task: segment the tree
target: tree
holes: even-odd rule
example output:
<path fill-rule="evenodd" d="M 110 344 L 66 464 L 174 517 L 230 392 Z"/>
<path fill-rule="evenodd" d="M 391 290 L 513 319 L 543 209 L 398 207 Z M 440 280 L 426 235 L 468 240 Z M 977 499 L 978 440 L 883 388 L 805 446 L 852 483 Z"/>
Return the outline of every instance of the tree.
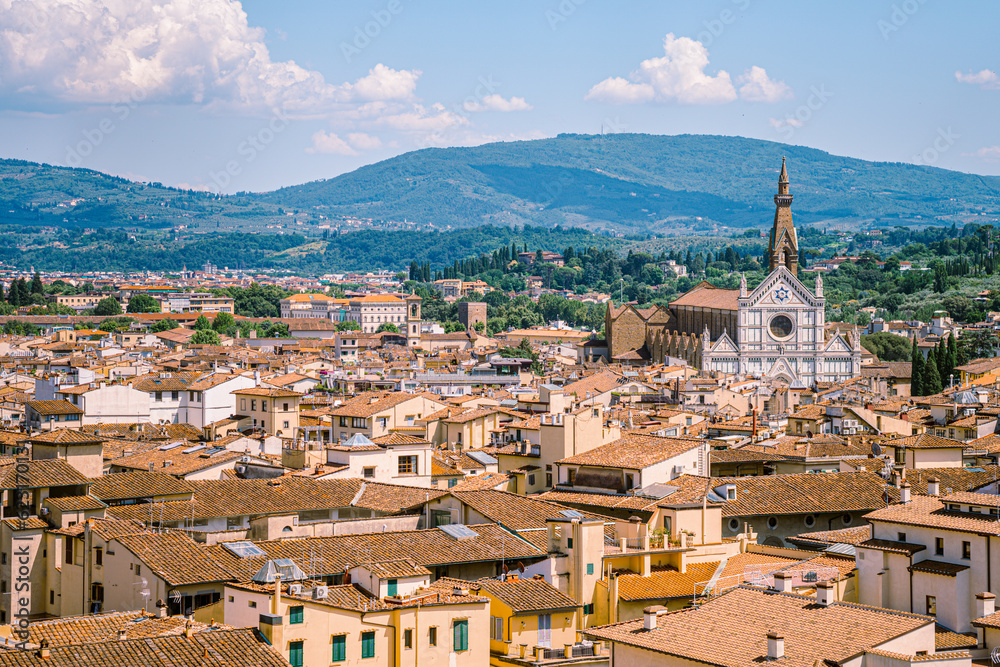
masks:
<path fill-rule="evenodd" d="M 122 314 L 120 303 L 116 298 L 110 296 L 102 299 L 97 303 L 94 309 L 94 315 L 109 317 L 116 316 Z"/>
<path fill-rule="evenodd" d="M 953 332 L 948 338 L 948 348 L 949 364 L 952 374 L 959 363 L 958 347 L 955 334 Z"/>
<path fill-rule="evenodd" d="M 380 324 L 375 333 L 387 332 L 394 333 L 399 333 L 399 329 L 396 324 L 388 322 Z"/>
<path fill-rule="evenodd" d="M 191 337 L 190 343 L 194 345 L 218 345 L 220 342 L 219 334 L 210 328 L 196 330 L 195 334 Z"/>
<path fill-rule="evenodd" d="M 196 331 L 207 330 L 211 330 L 212 326 L 210 322 L 207 317 L 202 313 L 196 320 L 193 326 Z"/>
<path fill-rule="evenodd" d="M 931 395 L 940 393 L 942 390 L 942 381 L 937 364 L 936 353 L 932 347 L 923 370 L 922 387 L 924 395 Z"/>
<path fill-rule="evenodd" d="M 336 327 L 336 331 L 340 332 L 347 331 L 360 331 L 361 327 L 356 321 L 352 320 L 348 320 L 346 321 L 337 323 Z"/>
<path fill-rule="evenodd" d="M 178 323 L 174 320 L 169 318 L 165 318 L 158 320 L 150 327 L 150 331 L 155 333 L 169 330 L 179 327 Z"/>
<path fill-rule="evenodd" d="M 36 271 L 31 282 L 30 293 L 35 294 L 44 295 L 44 286 L 39 272 Z"/>
<path fill-rule="evenodd" d="M 911 353 L 911 394 L 915 396 L 921 396 L 925 395 L 923 389 L 923 372 L 924 360 L 922 354 L 919 349 L 916 336 L 914 336 Z"/>
<path fill-rule="evenodd" d="M 222 312 L 217 313 L 212 323 L 212 329 L 220 333 L 226 333 L 230 331 L 234 331 L 236 326 L 235 318 L 231 313 Z"/>
<path fill-rule="evenodd" d="M 128 313 L 157 313 L 161 312 L 161 308 L 159 302 L 151 296 L 147 294 L 136 294 L 130 298 L 126 309 Z"/>
<path fill-rule="evenodd" d="M 876 356 L 883 362 L 898 361 L 905 361 L 911 358 L 911 350 L 907 339 L 887 332 L 879 332 L 862 336 L 861 343 L 863 347 Z"/>

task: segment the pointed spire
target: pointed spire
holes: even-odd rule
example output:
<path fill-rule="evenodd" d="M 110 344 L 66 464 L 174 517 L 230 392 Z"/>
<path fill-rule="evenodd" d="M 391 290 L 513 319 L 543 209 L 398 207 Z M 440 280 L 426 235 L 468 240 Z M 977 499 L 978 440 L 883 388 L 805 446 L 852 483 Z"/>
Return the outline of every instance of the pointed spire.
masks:
<path fill-rule="evenodd" d="M 815 284 L 815 297 L 823 297 L 823 281 L 821 273 L 817 273 Z"/>
<path fill-rule="evenodd" d="M 740 290 L 740 297 L 743 298 L 747 297 L 747 283 L 745 273 L 741 273 Z"/>
<path fill-rule="evenodd" d="M 783 155 L 782 164 L 779 176 L 779 184 L 784 183 L 788 184 L 788 177 L 786 167 L 786 159 Z"/>

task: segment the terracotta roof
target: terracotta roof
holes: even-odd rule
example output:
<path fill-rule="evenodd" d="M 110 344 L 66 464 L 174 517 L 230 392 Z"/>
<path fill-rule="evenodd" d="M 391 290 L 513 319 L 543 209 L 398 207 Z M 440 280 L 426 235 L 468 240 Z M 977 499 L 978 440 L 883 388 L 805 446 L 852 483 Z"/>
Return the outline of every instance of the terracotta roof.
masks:
<path fill-rule="evenodd" d="M 614 441 L 582 453 L 561 459 L 558 463 L 567 465 L 595 466 L 612 468 L 641 469 L 654 465 L 704 445 L 706 441 L 699 439 L 694 439 L 634 434 L 629 433 Z"/>
<path fill-rule="evenodd" d="M 488 472 L 475 475 L 469 475 L 449 490 L 450 492 L 471 491 L 477 491 L 481 490 L 494 489 L 498 486 L 506 484 L 510 479 L 510 475 L 502 473 L 491 473 Z"/>
<path fill-rule="evenodd" d="M 771 592 L 763 589 L 741 586 L 710 600 L 699 606 L 660 615 L 655 630 L 644 631 L 642 619 L 587 629 L 585 635 L 707 664 L 741 667 L 767 661 L 767 633 L 776 633 L 784 638 L 784 656 L 780 662 L 789 667 L 811 667 L 817 660 L 842 663 L 873 647 L 932 623 L 931 619 L 918 615 L 839 602 L 823 607 L 811 597 Z M 720 650 L 720 641 L 724 642 L 724 650 Z"/>
<path fill-rule="evenodd" d="M 470 583 L 459 580 L 445 578 L 444 585 L 468 586 L 473 593 L 480 589 L 492 598 L 498 599 L 512 609 L 515 614 L 528 614 L 567 609 L 575 609 L 581 606 L 576 600 L 557 589 L 543 579 L 527 578 L 516 575 L 508 577 L 504 580 L 485 578 Z"/>
<path fill-rule="evenodd" d="M 188 482 L 180 480 L 169 474 L 158 471 L 151 472 L 145 471 L 126 472 L 108 475 L 95 479 L 91 487 L 91 494 L 104 501 L 161 497 L 162 496 L 193 493 L 196 487 Z"/>
<path fill-rule="evenodd" d="M 867 514 L 865 518 L 872 522 L 884 521 L 885 522 L 948 529 L 982 535 L 1000 535 L 1000 522 L 988 513 L 980 514 L 965 512 L 947 511 L 945 507 L 948 497 L 941 498 L 930 496 L 914 495 L 907 504 L 894 504 Z"/>
<path fill-rule="evenodd" d="M 26 472 L 16 472 L 14 463 L 0 467 L 0 489 L 11 489 L 19 487 L 28 488 L 37 488 L 76 485 L 88 485 L 92 482 L 64 459 L 41 459 L 21 462 L 28 467 Z"/>
<path fill-rule="evenodd" d="M 49 497 L 44 500 L 43 503 L 64 512 L 72 512 L 105 509 L 107 505 L 91 495 L 80 495 L 78 496 L 71 496 Z"/>
<path fill-rule="evenodd" d="M 249 388 L 232 390 L 231 394 L 279 398 L 288 397 L 298 397 L 305 394 L 289 390 L 276 388 L 254 387 Z"/>
<path fill-rule="evenodd" d="M 58 400 L 35 400 L 27 401 L 25 405 L 41 415 L 83 414 L 83 410 L 72 403 L 64 399 Z"/>
<path fill-rule="evenodd" d="M 703 280 L 677 299 L 671 302 L 669 306 L 692 306 L 734 311 L 738 310 L 739 289 L 721 289 L 708 282 Z"/>
<path fill-rule="evenodd" d="M 147 615 L 145 611 L 114 612 L 84 616 L 59 618 L 33 621 L 29 627 L 29 643 L 38 644 L 43 640 L 47 641 L 50 647 L 79 645 L 111 641 L 118 641 L 120 631 L 124 631 L 124 639 L 134 639 L 183 634 L 188 621 L 184 616 L 176 616 L 163 618 Z M 207 630 L 212 626 L 195 622 L 191 628 L 196 632 Z"/>
<path fill-rule="evenodd" d="M 257 667 L 287 667 L 287 661 L 258 636 L 256 629 L 219 629 L 194 633 L 189 639 L 184 634 L 77 644 L 51 648 L 49 657 L 42 658 L 37 651 L 0 651 L 0 666 L 23 667 L 124 667 L 171 665 L 175 667 L 228 667 L 235 664 L 253 665 Z"/>
<path fill-rule="evenodd" d="M 966 448 L 966 443 L 958 440 L 932 435 L 928 433 L 921 433 L 921 434 L 887 440 L 882 444 L 889 447 L 900 448 L 904 447 L 912 449 Z"/>
<path fill-rule="evenodd" d="M 174 531 L 158 533 L 147 533 L 126 535 L 116 539 L 169 585 L 174 586 L 225 581 L 233 578 L 231 573 L 223 568 L 211 558 L 205 548 L 197 544 L 185 534 Z"/>

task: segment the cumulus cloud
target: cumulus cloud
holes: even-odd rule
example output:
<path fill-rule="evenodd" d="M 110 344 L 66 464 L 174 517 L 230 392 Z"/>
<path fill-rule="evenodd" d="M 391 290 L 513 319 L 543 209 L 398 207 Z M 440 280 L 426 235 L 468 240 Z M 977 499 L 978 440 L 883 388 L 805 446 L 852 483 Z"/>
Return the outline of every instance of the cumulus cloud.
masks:
<path fill-rule="evenodd" d="M 995 161 L 1000 160 L 1000 145 L 994 145 L 996 146 L 983 147 L 971 154 L 971 156 L 990 161 Z"/>
<path fill-rule="evenodd" d="M 739 94 L 742 99 L 752 102 L 773 103 L 793 97 L 792 89 L 782 81 L 775 81 L 769 78 L 764 68 L 757 66 L 753 66 L 738 78 L 738 83 L 742 84 L 739 90 Z"/>
<path fill-rule="evenodd" d="M 497 94 L 492 94 L 484 97 L 480 100 L 476 101 L 471 100 L 464 103 L 463 107 L 465 111 L 470 112 L 497 111 L 502 112 L 526 111 L 534 108 L 522 97 L 512 97 L 508 100 Z"/>
<path fill-rule="evenodd" d="M 723 104 L 741 98 L 755 102 L 774 102 L 791 96 L 791 90 L 784 82 L 771 80 L 763 68 L 754 65 L 736 80 L 741 86 L 738 92 L 729 73 L 721 69 L 713 74 L 706 72 L 709 62 L 708 50 L 700 41 L 668 33 L 664 40 L 664 56 L 645 60 L 627 77 L 610 77 L 594 85 L 585 96 L 586 100 L 616 104 L 669 103 L 696 105 Z"/>
<path fill-rule="evenodd" d="M 988 69 L 984 69 L 976 73 L 963 73 L 959 71 L 955 72 L 956 79 L 960 82 L 974 85 L 978 85 L 986 89 L 1000 89 L 1000 75 L 993 71 Z"/>
<path fill-rule="evenodd" d="M 413 97 L 420 71 L 395 70 L 380 64 L 354 83 L 331 84 L 320 74 L 290 61 L 273 61 L 264 40 L 264 30 L 250 26 L 240 3 L 230 0 L 35 0 L 31 2 L 0 0 L 0 93 L 39 100 L 76 104 L 108 104 L 125 100 L 222 106 L 241 110 L 282 109 L 290 113 L 324 113 L 334 106 L 380 100 L 407 100 Z"/>
<path fill-rule="evenodd" d="M 777 129 L 787 127 L 798 128 L 804 126 L 804 122 L 792 116 L 784 119 L 770 118 L 769 121 L 770 126 Z"/>
<path fill-rule="evenodd" d="M 638 103 L 651 101 L 687 104 L 718 104 L 733 101 L 737 96 L 729 74 L 721 70 L 713 76 L 704 72 L 709 63 L 708 52 L 702 43 L 687 37 L 677 38 L 670 32 L 664 39 L 664 56 L 645 60 L 629 76 L 627 80 L 620 77 L 609 78 L 593 86 L 584 99 L 620 104 Z"/>
<path fill-rule="evenodd" d="M 361 132 L 349 133 L 347 139 L 351 146 L 361 151 L 378 149 L 382 147 L 382 141 L 377 137 Z"/>
<path fill-rule="evenodd" d="M 306 153 L 319 154 L 329 154 L 351 156 L 359 155 L 357 151 L 335 133 L 330 133 L 320 130 L 312 135 L 312 145 L 306 149 Z"/>

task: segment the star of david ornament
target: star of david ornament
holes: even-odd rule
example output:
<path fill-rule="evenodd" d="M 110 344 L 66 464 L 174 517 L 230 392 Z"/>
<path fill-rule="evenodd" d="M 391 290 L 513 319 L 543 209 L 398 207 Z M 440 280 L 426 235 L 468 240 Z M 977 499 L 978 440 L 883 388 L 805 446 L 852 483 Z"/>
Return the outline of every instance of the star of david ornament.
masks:
<path fill-rule="evenodd" d="M 781 287 L 775 291 L 774 296 L 775 300 L 780 303 L 784 303 L 789 299 L 790 295 L 789 291 L 785 287 Z"/>

